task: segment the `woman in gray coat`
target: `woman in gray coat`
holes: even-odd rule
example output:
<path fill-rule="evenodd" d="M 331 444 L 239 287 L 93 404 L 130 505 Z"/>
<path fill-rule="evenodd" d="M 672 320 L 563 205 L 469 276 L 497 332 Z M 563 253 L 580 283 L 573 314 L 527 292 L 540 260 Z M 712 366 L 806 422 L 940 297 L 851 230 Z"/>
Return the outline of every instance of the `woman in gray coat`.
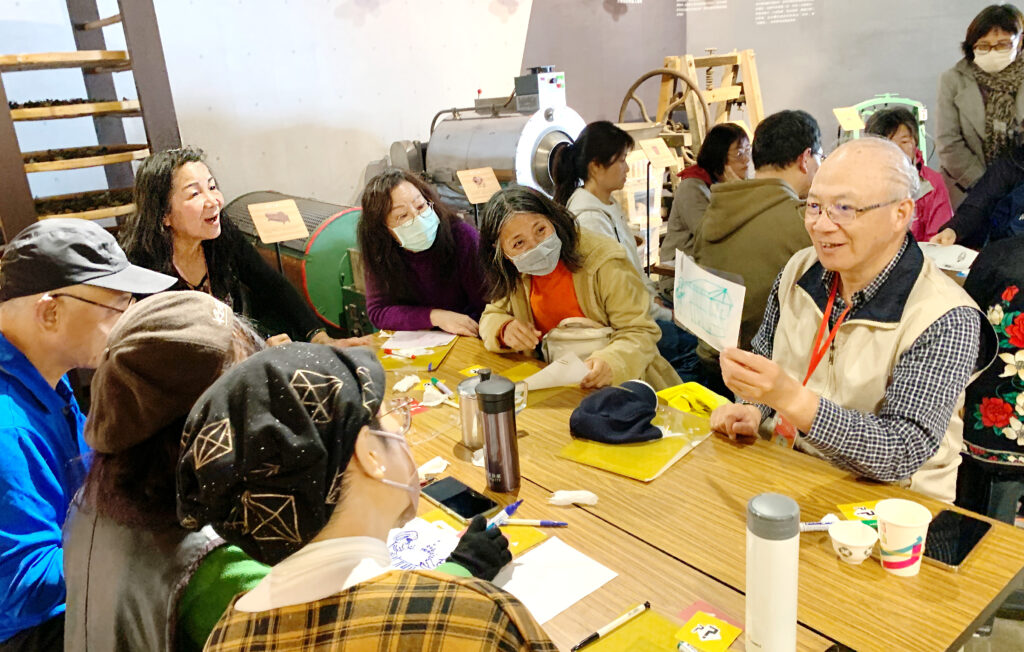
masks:
<path fill-rule="evenodd" d="M 941 167 L 954 206 L 958 205 L 964 194 L 981 177 L 988 165 L 1009 146 L 1020 131 L 1024 112 L 1024 60 L 1018 56 L 1022 46 L 1021 34 L 1024 29 L 1024 16 L 1018 8 L 1010 4 L 990 6 L 981 11 L 969 25 L 962 46 L 964 57 L 941 77 L 938 99 L 938 130 L 936 138 Z M 940 232 L 935 238 L 940 240 L 944 234 Z"/>

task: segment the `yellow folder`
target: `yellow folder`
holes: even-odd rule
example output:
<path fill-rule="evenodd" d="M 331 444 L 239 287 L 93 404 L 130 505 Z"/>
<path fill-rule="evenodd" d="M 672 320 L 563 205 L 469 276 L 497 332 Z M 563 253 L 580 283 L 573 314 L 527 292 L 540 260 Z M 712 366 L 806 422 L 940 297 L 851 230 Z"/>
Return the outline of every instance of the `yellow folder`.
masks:
<path fill-rule="evenodd" d="M 607 444 L 576 438 L 559 452 L 560 457 L 646 482 L 652 481 L 663 473 L 682 457 L 710 435 L 710 427 L 708 418 L 684 412 L 662 405 L 652 423 L 670 429 L 675 435 L 647 442 L 623 444 Z"/>
<path fill-rule="evenodd" d="M 386 371 L 433 371 L 437 369 L 459 339 L 455 337 L 447 345 L 431 348 L 432 353 L 410 359 L 387 355 L 382 347 L 377 350 L 377 356 Z"/>
<path fill-rule="evenodd" d="M 582 649 L 586 652 L 624 652 L 650 652 L 675 650 L 677 643 L 674 634 L 680 625 L 649 609 L 640 615 L 593 643 Z"/>

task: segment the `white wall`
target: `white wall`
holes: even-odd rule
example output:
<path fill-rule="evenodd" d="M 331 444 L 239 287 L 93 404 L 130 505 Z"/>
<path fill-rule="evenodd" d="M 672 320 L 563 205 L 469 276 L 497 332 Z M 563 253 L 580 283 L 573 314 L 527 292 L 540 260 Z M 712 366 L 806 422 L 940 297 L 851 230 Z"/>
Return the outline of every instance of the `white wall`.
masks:
<path fill-rule="evenodd" d="M 345 204 L 357 203 L 367 163 L 385 157 L 394 139 L 427 139 L 431 117 L 442 108 L 471 105 L 479 88 L 485 96 L 508 95 L 520 68 L 532 0 L 154 0 L 183 143 L 206 148 L 228 200 L 247 191 L 269 189 Z M 74 45 L 64 0 L 0 0 L 0 52 L 70 51 Z M 3 74 L 10 101 L 85 96 L 80 70 Z M 16 128 L 23 151 L 97 143 L 90 119 L 21 123 Z M 41 196 L 106 187 L 101 169 L 29 175 L 34 195 Z M 124 48 L 123 32 L 118 24 L 103 29 L 109 49 Z M 136 97 L 130 72 L 115 74 L 119 96 Z M 144 138 L 140 118 L 126 121 L 129 138 Z M 117 13 L 116 0 L 100 0 L 101 16 Z"/>
<path fill-rule="evenodd" d="M 355 204 L 362 190 L 366 165 L 387 155 L 391 142 L 401 139 L 428 139 L 430 120 L 439 109 L 471 105 L 479 88 L 485 96 L 508 95 L 520 68 L 532 0 L 256 0 L 156 0 L 158 19 L 183 142 L 204 147 L 229 199 L 246 191 L 272 189 L 339 203 Z"/>

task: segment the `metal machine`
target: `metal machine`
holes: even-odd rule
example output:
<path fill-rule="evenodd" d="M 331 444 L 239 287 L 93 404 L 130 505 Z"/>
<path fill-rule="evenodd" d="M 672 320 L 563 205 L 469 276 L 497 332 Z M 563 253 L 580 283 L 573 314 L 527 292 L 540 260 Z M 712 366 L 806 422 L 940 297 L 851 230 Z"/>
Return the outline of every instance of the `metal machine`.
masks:
<path fill-rule="evenodd" d="M 473 107 L 442 110 L 432 120 L 429 143 L 403 140 L 393 143 L 390 152 L 392 165 L 425 175 L 427 179 L 436 184 L 447 201 L 469 208 L 455 173 L 460 170 L 491 167 L 500 183 L 514 182 L 552 193 L 553 187 L 549 165 L 550 153 L 557 143 L 573 141 L 585 125 L 583 118 L 565 103 L 565 73 L 554 72 L 549 65 L 530 69 L 529 74 L 515 78 L 515 92 L 508 98 L 478 98 Z"/>
<path fill-rule="evenodd" d="M 872 114 L 881 109 L 900 106 L 909 110 L 916 117 L 918 124 L 918 147 L 927 162 L 929 151 L 927 147 L 927 140 L 925 124 L 928 116 L 927 109 L 924 104 L 918 101 L 901 97 L 895 94 L 880 94 L 852 106 L 865 122 Z M 839 143 L 861 137 L 862 130 L 858 129 L 846 131 L 840 126 L 839 131 Z"/>
<path fill-rule="evenodd" d="M 279 268 L 312 307 L 332 336 L 355 336 L 370 333 L 375 330 L 366 316 L 364 279 L 361 256 L 356 239 L 356 226 L 361 213 L 360 208 L 343 206 L 271 191 L 259 191 L 242 195 L 226 205 L 222 213 L 250 237 L 268 263 Z M 280 242 L 280 259 L 274 247 L 260 243 L 248 209 L 249 204 L 294 199 L 310 234 L 307 239 Z"/>

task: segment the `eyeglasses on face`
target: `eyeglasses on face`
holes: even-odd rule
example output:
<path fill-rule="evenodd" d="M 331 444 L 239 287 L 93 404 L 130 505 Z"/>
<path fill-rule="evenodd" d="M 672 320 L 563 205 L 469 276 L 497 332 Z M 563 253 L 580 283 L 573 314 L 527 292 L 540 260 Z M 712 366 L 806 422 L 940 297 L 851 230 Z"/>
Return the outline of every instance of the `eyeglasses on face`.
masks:
<path fill-rule="evenodd" d="M 992 45 L 985 43 L 978 43 L 973 48 L 974 52 L 978 54 L 986 54 L 994 50 L 998 52 L 1006 52 L 1010 50 L 1014 47 L 1015 40 L 1004 40 Z"/>
<path fill-rule="evenodd" d="M 414 214 L 407 213 L 394 221 L 388 226 L 393 229 L 403 226 L 409 223 L 418 216 L 422 215 L 434 207 L 432 201 L 426 201 L 424 207 Z"/>
<path fill-rule="evenodd" d="M 135 303 L 135 297 L 131 296 L 127 304 L 124 308 L 117 307 L 106 304 L 68 293 L 51 293 L 48 295 L 55 298 L 58 297 L 64 297 L 76 299 L 76 300 L 113 311 L 117 313 L 122 314 Z"/>
<path fill-rule="evenodd" d="M 807 201 L 805 212 L 805 219 L 815 220 L 824 212 L 831 221 L 838 225 L 848 224 L 852 222 L 862 214 L 902 201 L 902 197 L 863 207 L 857 207 L 844 203 L 835 203 L 830 206 L 814 201 Z"/>
<path fill-rule="evenodd" d="M 410 408 L 412 399 L 407 397 L 388 400 L 386 409 L 378 415 L 378 421 L 389 415 L 399 426 L 398 434 L 404 437 L 407 434 L 411 427 L 412 420 Z"/>

